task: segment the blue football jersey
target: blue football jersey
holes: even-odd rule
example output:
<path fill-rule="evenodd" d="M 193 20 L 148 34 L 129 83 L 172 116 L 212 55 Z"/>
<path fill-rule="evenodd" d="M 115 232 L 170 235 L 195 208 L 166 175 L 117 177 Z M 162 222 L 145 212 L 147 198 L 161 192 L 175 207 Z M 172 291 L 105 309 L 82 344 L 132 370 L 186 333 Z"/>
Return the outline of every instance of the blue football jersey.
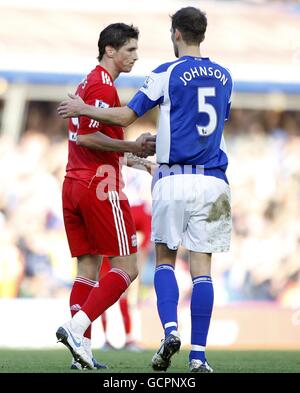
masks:
<path fill-rule="evenodd" d="M 128 105 L 139 117 L 156 105 L 160 105 L 160 112 L 157 133 L 157 143 L 156 147 L 157 163 L 170 165 L 177 164 L 202 165 L 205 169 L 218 168 L 226 169 L 228 162 L 223 134 L 224 124 L 229 115 L 232 86 L 232 79 L 228 70 L 207 58 L 184 56 L 176 61 L 160 65 L 146 79 L 144 84 L 128 104 Z"/>

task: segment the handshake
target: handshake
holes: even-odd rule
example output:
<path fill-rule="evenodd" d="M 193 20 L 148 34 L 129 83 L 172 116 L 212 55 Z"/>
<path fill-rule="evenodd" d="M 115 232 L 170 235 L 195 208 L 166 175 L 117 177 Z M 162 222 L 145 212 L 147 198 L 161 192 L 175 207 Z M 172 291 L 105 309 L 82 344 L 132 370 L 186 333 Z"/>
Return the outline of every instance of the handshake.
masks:
<path fill-rule="evenodd" d="M 155 154 L 156 150 L 156 135 L 152 135 L 152 134 L 148 132 L 149 133 L 144 133 L 142 134 L 136 139 L 135 144 L 135 150 L 131 152 L 139 157 L 143 158 L 147 158 L 148 156 L 152 156 Z"/>
<path fill-rule="evenodd" d="M 68 94 L 68 99 L 60 103 L 57 109 L 58 114 L 62 117 L 65 118 L 85 116 L 107 124 L 124 126 L 125 127 L 132 123 L 136 119 L 136 115 L 131 109 L 126 106 L 122 107 L 102 108 L 86 104 L 79 95 Z M 141 158 L 145 158 L 155 154 L 156 144 L 156 136 L 149 133 L 143 133 L 134 142 L 118 141 L 113 141 L 119 143 L 126 144 L 126 150 L 124 146 L 120 149 L 114 149 L 111 151 L 120 151 L 132 153 Z M 97 143 L 96 142 L 85 146 L 93 148 L 97 148 L 100 150 L 109 150 L 107 146 L 111 147 L 111 138 L 105 136 L 105 148 L 103 148 L 104 144 L 102 135 L 101 141 Z M 101 149 L 98 148 L 101 144 Z"/>

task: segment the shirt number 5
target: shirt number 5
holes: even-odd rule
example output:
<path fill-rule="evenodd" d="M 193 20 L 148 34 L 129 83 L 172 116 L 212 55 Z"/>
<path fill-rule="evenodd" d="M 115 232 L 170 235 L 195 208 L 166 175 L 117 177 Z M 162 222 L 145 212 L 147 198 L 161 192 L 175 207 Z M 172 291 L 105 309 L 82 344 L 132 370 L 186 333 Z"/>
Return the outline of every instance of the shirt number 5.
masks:
<path fill-rule="evenodd" d="M 198 112 L 201 113 L 207 113 L 209 118 L 209 123 L 205 126 L 204 126 L 197 124 L 197 129 L 200 136 L 207 136 L 211 134 L 215 131 L 217 124 L 217 114 L 215 109 L 214 106 L 206 102 L 206 97 L 215 97 L 215 87 L 207 87 L 205 88 L 198 88 Z"/>

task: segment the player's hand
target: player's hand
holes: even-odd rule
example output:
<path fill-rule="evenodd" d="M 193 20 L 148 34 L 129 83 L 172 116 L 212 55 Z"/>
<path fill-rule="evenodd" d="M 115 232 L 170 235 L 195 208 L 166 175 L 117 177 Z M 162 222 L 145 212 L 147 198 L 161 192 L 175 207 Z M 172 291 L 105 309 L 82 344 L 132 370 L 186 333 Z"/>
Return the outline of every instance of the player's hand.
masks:
<path fill-rule="evenodd" d="M 150 132 L 142 134 L 136 139 L 137 151 L 134 153 L 139 157 L 146 158 L 146 157 L 154 155 L 156 150 L 156 135 L 152 135 Z"/>
<path fill-rule="evenodd" d="M 72 94 L 68 94 L 69 98 L 69 99 L 66 100 L 61 102 L 57 108 L 58 114 L 64 118 L 77 117 L 81 115 L 81 112 L 86 104 L 84 102 L 80 96 Z"/>

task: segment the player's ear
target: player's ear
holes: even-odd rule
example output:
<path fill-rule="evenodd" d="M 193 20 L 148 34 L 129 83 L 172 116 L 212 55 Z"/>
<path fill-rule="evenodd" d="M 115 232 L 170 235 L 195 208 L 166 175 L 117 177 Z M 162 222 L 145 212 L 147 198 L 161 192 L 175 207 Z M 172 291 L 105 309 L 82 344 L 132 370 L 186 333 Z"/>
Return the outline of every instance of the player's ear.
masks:
<path fill-rule="evenodd" d="M 112 58 L 115 52 L 115 50 L 111 45 L 110 47 L 109 45 L 105 47 L 105 49 L 106 55 L 110 58 Z"/>
<path fill-rule="evenodd" d="M 182 40 L 182 35 L 180 31 L 176 28 L 175 29 L 174 36 L 176 41 L 180 40 L 181 38 Z"/>

